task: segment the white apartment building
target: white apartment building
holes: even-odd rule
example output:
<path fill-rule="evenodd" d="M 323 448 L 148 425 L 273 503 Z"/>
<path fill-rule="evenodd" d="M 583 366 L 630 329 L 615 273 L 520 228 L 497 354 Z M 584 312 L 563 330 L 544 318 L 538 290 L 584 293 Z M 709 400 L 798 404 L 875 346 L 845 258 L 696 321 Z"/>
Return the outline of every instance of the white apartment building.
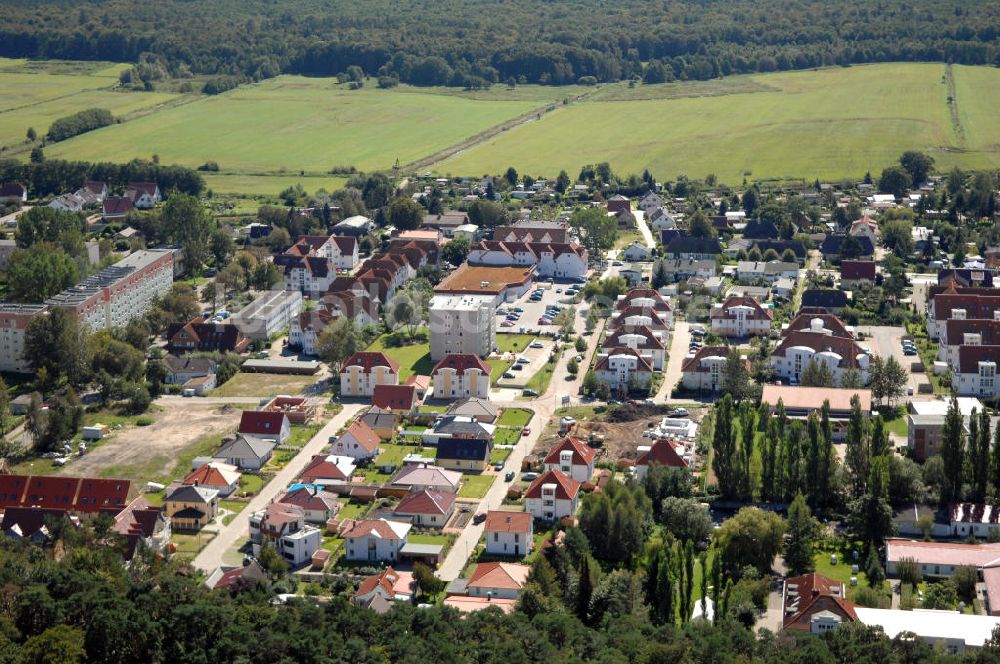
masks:
<path fill-rule="evenodd" d="M 247 337 L 253 340 L 265 340 L 291 326 L 293 320 L 297 319 L 298 315 L 302 308 L 303 300 L 301 292 L 297 291 L 269 291 L 256 299 L 232 317 L 232 323 Z"/>
<path fill-rule="evenodd" d="M 602 350 L 594 367 L 595 374 L 598 380 L 608 385 L 612 392 L 628 390 L 630 386 L 647 387 L 652 379 L 652 367 L 647 359 L 634 349 L 626 347 Z"/>
<path fill-rule="evenodd" d="M 793 331 L 786 335 L 776 349 L 772 352 L 770 364 L 777 375 L 791 384 L 796 385 L 802 372 L 813 361 L 826 364 L 832 374 L 835 384 L 840 385 L 843 373 L 851 369 L 857 369 L 861 376 L 863 383 L 867 384 L 869 376 L 870 357 L 853 339 L 829 335 L 822 332 L 804 331 Z"/>
<path fill-rule="evenodd" d="M 47 307 L 41 304 L 0 303 L 0 371 L 18 373 L 32 373 L 33 369 L 24 356 L 25 330 L 32 319 L 46 311 Z"/>
<path fill-rule="evenodd" d="M 762 336 L 767 335 L 770 331 L 773 315 L 769 310 L 763 308 L 758 301 L 751 297 L 739 296 L 730 296 L 722 303 L 714 307 L 710 313 L 711 329 L 714 334 L 725 337 L 733 337 Z"/>
<path fill-rule="evenodd" d="M 477 295 L 436 295 L 431 300 L 429 306 L 430 357 L 435 363 L 452 353 L 471 354 L 486 358 L 492 351 L 496 342 L 496 317 L 493 297 Z"/>
<path fill-rule="evenodd" d="M 1000 383 L 997 376 L 997 367 L 1000 362 L 1000 346 L 960 346 L 958 350 L 958 365 L 957 370 L 953 372 L 952 384 L 958 395 L 987 398 L 992 398 L 1000 394 Z"/>
<path fill-rule="evenodd" d="M 399 381 L 399 364 L 383 353 L 379 352 L 362 351 L 356 353 L 343 363 L 340 375 L 341 395 L 349 397 L 372 396 L 377 385 L 397 385 Z"/>
<path fill-rule="evenodd" d="M 434 398 L 454 400 L 460 398 L 475 397 L 488 400 L 489 395 L 492 367 L 481 359 L 478 355 L 452 353 L 444 357 L 434 368 L 432 372 L 432 377 L 434 384 Z"/>
<path fill-rule="evenodd" d="M 728 347 L 722 346 L 704 346 L 696 352 L 686 357 L 682 365 L 682 378 L 681 383 L 685 389 L 716 392 L 724 387 L 723 371 L 728 355 Z"/>

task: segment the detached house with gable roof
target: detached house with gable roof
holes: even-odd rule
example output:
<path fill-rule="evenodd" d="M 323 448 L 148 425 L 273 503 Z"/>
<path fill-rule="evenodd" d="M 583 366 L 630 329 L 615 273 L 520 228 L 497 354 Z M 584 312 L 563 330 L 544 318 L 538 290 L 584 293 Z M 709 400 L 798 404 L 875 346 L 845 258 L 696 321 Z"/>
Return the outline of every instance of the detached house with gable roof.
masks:
<path fill-rule="evenodd" d="M 456 497 L 455 493 L 435 491 L 425 489 L 411 492 L 404 497 L 396 507 L 393 513 L 395 518 L 409 522 L 418 527 L 433 528 L 443 528 L 454 513 Z"/>
<path fill-rule="evenodd" d="M 345 456 L 319 454 L 312 457 L 300 474 L 299 478 L 301 482 L 305 483 L 325 485 L 348 483 L 355 468 L 354 458 Z"/>
<path fill-rule="evenodd" d="M 151 209 L 163 199 L 159 188 L 156 183 L 142 182 L 133 182 L 128 184 L 126 192 L 126 197 L 130 199 L 136 208 L 141 209 Z"/>
<path fill-rule="evenodd" d="M 456 353 L 447 355 L 433 368 L 432 375 L 434 386 L 433 397 L 439 399 L 452 399 L 474 397 L 488 400 L 489 395 L 492 366 L 473 354 Z"/>
<path fill-rule="evenodd" d="M 238 433 L 263 439 L 275 440 L 279 444 L 284 442 L 291 436 L 291 426 L 286 414 L 282 412 L 243 411 L 238 429 Z"/>
<path fill-rule="evenodd" d="M 306 523 L 305 511 L 298 507 L 280 502 L 269 504 L 265 509 L 252 514 L 249 518 L 249 537 L 254 555 L 259 556 L 264 544 L 271 544 L 275 549 L 293 568 L 306 564 L 322 544 L 322 535 L 319 529 Z"/>
<path fill-rule="evenodd" d="M 515 563 L 497 562 L 484 562 L 477 565 L 466 586 L 466 591 L 469 596 L 516 600 L 527 581 L 530 570 L 529 566 Z"/>
<path fill-rule="evenodd" d="M 331 519 L 336 517 L 343 506 L 337 499 L 336 494 L 314 487 L 304 486 L 287 492 L 276 501 L 279 503 L 299 508 L 303 511 L 307 522 L 324 525 Z"/>
<path fill-rule="evenodd" d="M 164 512 L 171 520 L 173 530 L 199 530 L 213 521 L 218 513 L 219 492 L 215 489 L 192 485 L 182 484 L 173 490 L 166 498 L 164 504 Z"/>
<path fill-rule="evenodd" d="M 372 404 L 379 408 L 390 411 L 400 416 L 412 415 L 416 410 L 420 402 L 418 395 L 418 385 L 412 384 L 398 385 L 382 384 L 376 385 L 372 395 Z"/>
<path fill-rule="evenodd" d="M 847 600 L 845 584 L 816 573 L 811 573 L 800 576 L 787 578 L 783 584 L 782 596 L 784 612 L 782 626 L 784 630 L 820 635 L 835 629 L 844 622 L 853 622 L 858 619 L 854 605 Z"/>
<path fill-rule="evenodd" d="M 648 473 L 650 465 L 656 465 L 675 468 L 686 468 L 689 464 L 677 450 L 672 441 L 666 440 L 657 440 L 650 446 L 639 446 L 637 450 L 639 454 L 635 467 L 635 476 L 637 481 L 642 482 Z"/>
<path fill-rule="evenodd" d="M 347 397 L 372 396 L 377 385 L 398 385 L 400 366 L 396 361 L 381 352 L 364 351 L 355 353 L 342 364 L 340 373 L 341 395 Z"/>
<path fill-rule="evenodd" d="M 353 561 L 381 562 L 398 560 L 400 550 L 406 545 L 412 524 L 382 519 L 369 519 L 351 522 L 341 535 L 345 539 L 346 559 Z"/>
<path fill-rule="evenodd" d="M 213 458 L 245 470 L 258 470 L 264 466 L 272 456 L 276 443 L 273 439 L 264 439 L 253 436 L 237 435 L 234 439 L 224 442 Z"/>
<path fill-rule="evenodd" d="M 575 515 L 578 505 L 580 483 L 558 470 L 548 470 L 534 481 L 525 492 L 525 510 L 535 518 L 547 521 L 552 521 Z"/>
<path fill-rule="evenodd" d="M 361 583 L 352 599 L 353 605 L 365 608 L 369 608 L 380 614 L 384 613 L 391 609 L 393 601 L 410 602 L 417 593 L 416 582 L 411 572 L 397 571 L 390 566 L 380 573 L 365 578 Z"/>
<path fill-rule="evenodd" d="M 721 390 L 724 386 L 724 369 L 729 353 L 729 346 L 704 346 L 685 358 L 682 364 L 682 376 L 681 383 L 685 389 L 701 391 L 705 390 L 713 392 Z M 749 360 L 747 360 L 747 369 L 749 369 Z"/>
<path fill-rule="evenodd" d="M 335 438 L 331 437 L 331 450 L 335 455 L 346 456 L 357 460 L 366 459 L 374 459 L 379 453 L 380 437 L 366 424 L 360 420 L 355 420 L 343 434 Z"/>
<path fill-rule="evenodd" d="M 576 438 L 566 437 L 552 447 L 543 461 L 545 470 L 558 470 L 580 483 L 588 482 L 593 477 L 596 454 L 595 450 Z"/>
<path fill-rule="evenodd" d="M 220 496 L 224 497 L 230 495 L 237 489 L 241 475 L 237 467 L 219 462 L 207 462 L 195 469 L 182 480 L 182 484 L 204 487 L 217 490 Z"/>
<path fill-rule="evenodd" d="M 531 553 L 533 546 L 533 518 L 531 514 L 526 512 L 488 511 L 484 526 L 485 548 L 487 555 L 522 557 Z"/>
<path fill-rule="evenodd" d="M 750 297 L 730 296 L 722 303 L 713 307 L 710 313 L 711 331 L 715 334 L 722 337 L 732 337 L 765 336 L 769 334 L 773 318 L 772 312 L 768 309 L 763 308 L 757 300 Z"/>

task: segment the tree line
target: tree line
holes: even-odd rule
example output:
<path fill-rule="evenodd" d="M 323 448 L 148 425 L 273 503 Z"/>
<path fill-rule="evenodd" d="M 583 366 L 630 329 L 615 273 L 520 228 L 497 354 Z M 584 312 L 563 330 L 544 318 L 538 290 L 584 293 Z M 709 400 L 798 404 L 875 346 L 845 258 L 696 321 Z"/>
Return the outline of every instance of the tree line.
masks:
<path fill-rule="evenodd" d="M 162 165 L 156 162 L 136 159 L 124 164 L 105 162 L 96 163 L 46 159 L 26 163 L 11 159 L 0 160 L 0 182 L 21 182 L 28 188 L 30 197 L 44 197 L 75 191 L 87 181 L 106 182 L 111 190 L 123 191 L 130 182 L 155 182 L 164 194 L 173 190 L 197 196 L 205 190 L 204 180 L 198 172 L 187 167 L 172 165 Z"/>
<path fill-rule="evenodd" d="M 104 0 L 74 14 L 58 2 L 12 3 L 0 18 L 0 56 L 138 62 L 175 76 L 213 75 L 209 92 L 227 86 L 226 80 L 258 80 L 284 73 L 338 76 L 353 66 L 386 82 L 474 87 L 496 83 L 536 83 L 558 85 L 631 79 L 658 82 L 886 61 L 934 61 L 967 64 L 998 64 L 1000 20 L 992 4 L 893 0 L 876 4 L 846 0 L 833 11 L 824 3 L 808 0 L 791 9 L 781 0 L 743 0 L 707 6 L 694 0 L 660 4 L 628 0 L 607 7 L 594 2 L 542 4 L 517 0 L 494 12 L 453 0 L 427 5 L 410 1 L 391 4 L 303 1 L 288 4 L 168 0 L 153 7 L 130 0 Z"/>
<path fill-rule="evenodd" d="M 66 117 L 54 120 L 45 137 L 50 141 L 57 142 L 115 123 L 115 119 L 108 109 L 92 108 L 83 110 Z"/>

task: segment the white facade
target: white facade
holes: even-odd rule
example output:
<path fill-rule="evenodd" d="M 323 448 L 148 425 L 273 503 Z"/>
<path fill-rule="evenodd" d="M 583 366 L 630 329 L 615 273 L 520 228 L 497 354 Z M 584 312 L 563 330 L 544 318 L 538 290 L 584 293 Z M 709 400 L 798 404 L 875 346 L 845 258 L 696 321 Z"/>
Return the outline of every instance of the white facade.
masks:
<path fill-rule="evenodd" d="M 835 384 L 840 384 L 844 373 L 847 369 L 839 366 L 846 359 L 832 350 L 825 350 L 817 351 L 807 346 L 793 346 L 786 349 L 783 356 L 772 355 L 770 362 L 772 368 L 777 375 L 783 379 L 788 380 L 793 385 L 797 384 L 802 371 L 813 361 L 825 364 L 830 370 Z M 870 359 L 867 354 L 859 353 L 856 359 L 863 384 L 867 384 L 869 377 L 868 371 Z"/>
<path fill-rule="evenodd" d="M 558 470 L 576 481 L 581 483 L 588 482 L 593 477 L 594 467 L 593 463 L 589 464 L 581 463 L 574 463 L 573 458 L 574 452 L 570 449 L 564 449 L 559 451 L 559 461 L 556 463 L 545 463 L 544 467 L 546 471 L 551 470 Z"/>
<path fill-rule="evenodd" d="M 291 326 L 301 310 L 303 301 L 301 291 L 271 291 L 260 296 L 232 317 L 232 323 L 247 337 L 254 340 L 265 340 Z"/>
<path fill-rule="evenodd" d="M 346 560 L 375 562 L 390 561 L 397 560 L 399 551 L 406 545 L 408 536 L 413 525 L 400 522 L 390 521 L 379 519 L 385 525 L 380 529 L 386 532 L 391 531 L 393 535 L 389 537 L 382 537 L 376 529 L 362 536 L 345 538 Z M 345 535 L 350 535 L 352 531 L 348 531 Z"/>
<path fill-rule="evenodd" d="M 623 255 L 626 261 L 645 261 L 650 259 L 651 255 L 651 250 L 642 243 L 635 241 L 626 248 Z"/>
<path fill-rule="evenodd" d="M 1000 395 L 1000 383 L 997 379 L 997 363 L 993 361 L 981 361 L 976 364 L 977 371 L 965 373 L 953 373 L 952 384 L 958 395 L 988 398 L 992 398 Z"/>
<path fill-rule="evenodd" d="M 662 207 L 665 201 L 660 195 L 654 192 L 648 192 L 639 200 L 637 208 L 648 214 L 651 211 Z"/>
<path fill-rule="evenodd" d="M 376 385 L 384 384 L 391 385 L 398 385 L 398 375 L 388 366 L 374 366 L 367 370 L 362 366 L 351 365 L 342 367 L 340 376 L 341 388 L 341 395 L 349 397 L 372 396 Z"/>
<path fill-rule="evenodd" d="M 532 514 L 534 518 L 551 521 L 575 515 L 578 504 L 578 496 L 571 499 L 561 499 L 556 497 L 557 484 L 542 484 L 540 498 L 527 498 L 525 511 Z"/>
<path fill-rule="evenodd" d="M 486 357 L 492 352 L 496 342 L 496 317 L 493 297 L 473 295 L 439 295 L 433 297 L 429 305 L 430 358 L 435 362 L 452 353 L 463 353 Z"/>
<path fill-rule="evenodd" d="M 33 369 L 24 356 L 25 331 L 27 326 L 34 317 L 41 315 L 46 311 L 45 305 L 30 304 L 0 303 L 0 371 L 18 373 L 32 373 Z"/>
<path fill-rule="evenodd" d="M 651 380 L 652 374 L 648 367 L 642 359 L 632 354 L 615 353 L 608 356 L 606 361 L 599 360 L 595 369 L 595 373 L 598 380 L 608 385 L 612 390 L 626 389 L 633 383 L 640 386 L 648 386 Z"/>
<path fill-rule="evenodd" d="M 720 309 L 724 308 L 724 315 L 719 315 L 714 312 L 711 318 L 711 331 L 718 336 L 727 337 L 744 337 L 752 335 L 765 336 L 770 332 L 771 324 L 771 319 L 761 315 L 759 309 L 741 304 L 728 307 L 720 304 Z"/>
<path fill-rule="evenodd" d="M 682 385 L 688 390 L 700 390 L 717 391 L 723 387 L 723 371 L 727 358 L 721 354 L 713 354 L 699 358 L 697 366 L 682 373 Z"/>

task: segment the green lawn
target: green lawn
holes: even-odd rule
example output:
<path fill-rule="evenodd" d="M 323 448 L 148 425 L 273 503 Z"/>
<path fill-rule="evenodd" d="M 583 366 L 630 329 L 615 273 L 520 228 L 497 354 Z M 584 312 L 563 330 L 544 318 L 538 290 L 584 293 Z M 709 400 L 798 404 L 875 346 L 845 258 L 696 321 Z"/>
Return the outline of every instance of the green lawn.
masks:
<path fill-rule="evenodd" d="M 227 174 L 219 174 L 202 174 L 207 188 L 212 190 L 216 195 L 223 194 L 245 193 L 260 196 L 275 196 L 289 187 L 301 185 L 306 192 L 313 194 L 321 188 L 331 192 L 344 187 L 347 178 L 324 175 L 273 175 Z M 256 213 L 256 206 L 251 212 Z"/>
<path fill-rule="evenodd" d="M 501 359 L 489 359 L 485 361 L 492 367 L 491 380 L 491 385 L 496 386 L 498 381 L 502 378 L 503 374 L 508 371 L 514 362 Z"/>
<path fill-rule="evenodd" d="M 491 487 L 495 477 L 494 475 L 463 475 L 462 479 L 463 483 L 458 493 L 458 497 L 467 498 L 483 498 Z"/>
<path fill-rule="evenodd" d="M 740 183 L 745 174 L 752 179 L 796 177 L 833 179 L 880 172 L 907 149 L 922 149 L 935 158 L 937 167 L 996 168 L 1000 163 L 1000 124 L 995 122 L 995 109 L 1000 102 L 1000 72 L 996 68 L 953 66 L 957 103 L 964 139 L 952 129 L 944 64 L 892 63 L 730 77 L 721 82 L 678 83 L 654 86 L 609 85 L 584 102 L 564 106 L 531 123 L 523 124 L 434 166 L 441 173 L 493 173 L 509 164 L 521 172 L 553 173 L 562 168 L 574 174 L 585 164 L 609 161 L 616 172 L 639 173 L 645 168 L 674 177 L 681 173 L 700 178 L 711 173 L 728 183 Z M 721 88 L 699 97 L 699 89 L 711 85 Z M 586 130 L 588 141 L 574 140 Z M 849 103 L 830 103 L 840 96 Z"/>
<path fill-rule="evenodd" d="M 416 544 L 438 544 L 446 546 L 450 543 L 452 539 L 450 536 L 441 534 L 411 534 L 408 538 L 408 542 Z"/>
<path fill-rule="evenodd" d="M 366 350 L 373 351 L 381 351 L 399 363 L 400 367 L 399 382 L 403 383 L 410 375 L 430 375 L 435 364 L 430 358 L 429 343 L 416 344 L 407 346 L 386 348 L 385 344 L 386 334 L 376 339 Z"/>
<path fill-rule="evenodd" d="M 522 427 L 526 426 L 531 420 L 534 414 L 533 411 L 520 408 L 508 408 L 503 411 L 496 423 L 499 426 Z"/>
<path fill-rule="evenodd" d="M 545 394 L 548 388 L 558 362 L 546 362 L 524 385 L 525 388 L 534 390 L 541 395 Z M 520 399 L 532 400 L 538 397 L 517 397 Z"/>
<path fill-rule="evenodd" d="M 185 556 L 194 556 L 206 545 L 214 538 L 214 534 L 208 533 L 204 534 L 200 533 L 189 534 L 173 533 L 171 536 L 171 541 L 176 548 L 176 553 Z"/>
<path fill-rule="evenodd" d="M 515 445 L 520 440 L 522 429 L 518 428 L 499 428 L 496 432 L 494 438 L 494 444 L 499 445 Z"/>
<path fill-rule="evenodd" d="M 528 344 L 536 338 L 534 335 L 511 333 L 497 333 L 496 338 L 496 346 L 502 353 L 510 352 L 517 353 L 521 352 L 527 348 Z"/>
<path fill-rule="evenodd" d="M 291 434 L 284 444 L 290 446 L 300 448 L 310 441 L 323 426 L 320 424 L 309 424 L 305 425 L 293 425 L 291 428 Z"/>
<path fill-rule="evenodd" d="M 512 451 L 511 449 L 495 448 L 490 452 L 490 464 L 493 464 L 505 462 L 510 455 Z"/>
<path fill-rule="evenodd" d="M 342 520 L 347 519 L 356 519 L 363 518 L 368 512 L 371 506 L 370 502 L 365 504 L 353 502 L 347 502 L 338 513 L 338 519 Z"/>
<path fill-rule="evenodd" d="M 242 474 L 240 478 L 238 491 L 254 495 L 260 492 L 264 484 L 263 480 L 259 475 L 247 474 Z"/>
<path fill-rule="evenodd" d="M 222 436 L 217 434 L 208 434 L 200 437 L 184 448 L 168 458 L 161 455 L 155 455 L 138 464 L 126 464 L 110 466 L 101 470 L 99 475 L 106 478 L 125 477 L 133 479 L 141 486 L 150 481 L 166 484 L 175 479 L 182 478 L 190 472 L 194 458 L 200 456 L 211 456 L 218 447 Z M 169 471 L 163 472 L 162 467 L 171 459 L 175 460 Z"/>
<path fill-rule="evenodd" d="M 905 416 L 900 416 L 891 420 L 887 420 L 885 423 L 886 430 L 893 434 L 904 437 L 904 438 L 908 436 L 908 424 Z"/>
<path fill-rule="evenodd" d="M 427 458 L 434 459 L 436 452 L 434 448 L 427 448 L 415 446 L 403 445 L 387 443 L 383 443 L 379 445 L 381 451 L 375 462 L 374 466 L 380 466 L 388 464 L 392 464 L 396 466 L 400 466 L 405 456 L 409 454 L 419 454 Z"/>
<path fill-rule="evenodd" d="M 423 158 L 496 125 L 544 105 L 538 100 L 492 98 L 482 101 L 451 94 L 437 94 L 432 90 L 379 89 L 373 85 L 352 92 L 332 78 L 281 76 L 215 96 L 202 97 L 190 103 L 71 140 L 57 146 L 52 155 L 83 160 L 124 162 L 134 157 L 159 154 L 162 162 L 196 166 L 210 160 L 218 161 L 223 173 L 279 175 L 298 172 L 327 173 L 332 167 L 353 166 L 365 171 L 390 168 L 397 159 L 402 164 Z M 560 98 L 563 93 L 553 88 L 552 98 Z"/>

